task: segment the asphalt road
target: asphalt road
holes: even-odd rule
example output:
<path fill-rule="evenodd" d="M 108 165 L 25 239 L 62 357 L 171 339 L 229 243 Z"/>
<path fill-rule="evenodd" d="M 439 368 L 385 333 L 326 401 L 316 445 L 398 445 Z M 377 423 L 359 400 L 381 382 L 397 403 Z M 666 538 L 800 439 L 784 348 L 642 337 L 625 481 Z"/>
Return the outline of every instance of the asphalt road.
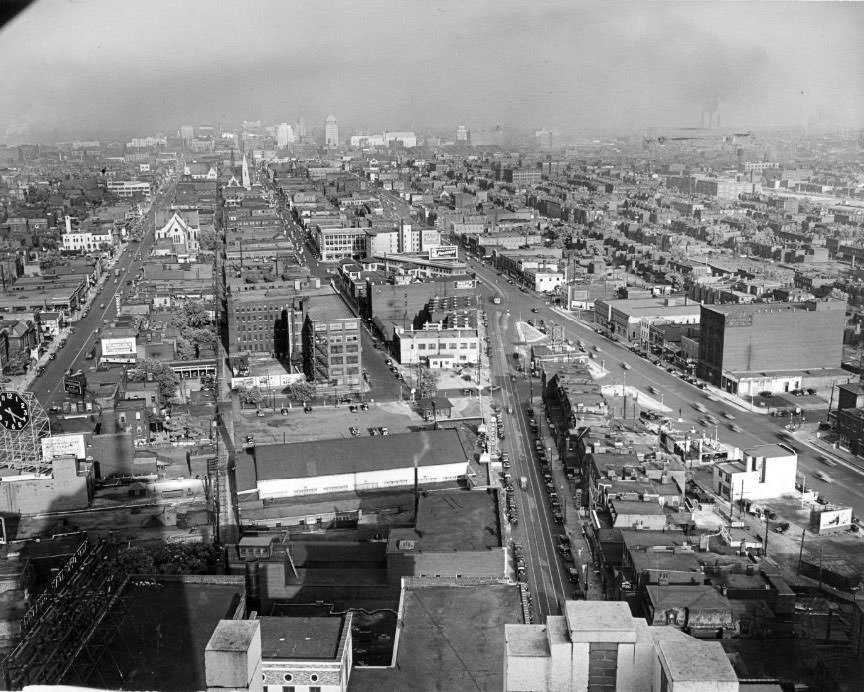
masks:
<path fill-rule="evenodd" d="M 608 374 L 600 380 L 602 384 L 623 384 L 636 387 L 651 397 L 650 386 L 663 393 L 663 404 L 672 410 L 666 415 L 681 419 L 675 423 L 677 430 L 702 430 L 723 442 L 744 449 L 762 444 L 783 442 L 792 446 L 798 451 L 798 473 L 805 477 L 807 487 L 815 489 L 832 503 L 852 507 L 857 516 L 864 516 L 864 475 L 858 470 L 842 463 L 829 469 L 820 459 L 822 453 L 807 444 L 805 440 L 788 438 L 783 427 L 790 419 L 751 412 L 719 398 L 709 390 L 702 390 L 632 352 L 621 344 L 595 332 L 591 326 L 575 319 L 568 319 L 545 304 L 543 297 L 532 293 L 525 293 L 487 266 L 471 260 L 471 268 L 484 282 L 483 295 L 489 298 L 497 292 L 504 297 L 500 308 L 509 309 L 514 319 L 542 319 L 547 323 L 557 323 L 563 325 L 566 338 L 582 341 L 587 349 L 599 348 L 595 355 L 607 368 Z M 717 426 L 704 427 L 698 422 L 706 415 L 693 407 L 697 403 L 718 420 Z M 829 473 L 834 482 L 827 483 L 814 476 L 816 470 Z M 807 413 L 811 420 L 824 419 L 824 412 Z M 623 410 L 623 400 L 613 402 L 621 416 Z M 634 415 L 631 400 L 628 404 L 628 418 Z M 734 423 L 742 430 L 739 434 L 730 428 Z M 725 414 L 735 417 L 731 421 Z"/>
<path fill-rule="evenodd" d="M 56 349 L 56 358 L 47 362 L 44 373 L 36 377 L 30 387 L 46 411 L 53 405 L 59 405 L 66 397 L 63 387 L 63 375 L 68 369 L 83 370 L 86 374 L 95 370 L 98 359 L 88 360 L 84 357 L 98 342 L 102 328 L 117 316 L 115 294 L 120 290 L 127 290 L 126 281 L 137 275 L 155 240 L 154 227 L 155 211 L 173 197 L 174 183 L 169 183 L 164 190 L 155 195 L 150 208 L 139 224 L 143 232 L 142 242 L 138 243 L 128 243 L 126 249 L 106 275 L 104 282 L 91 290 L 90 308 L 87 315 L 72 324 L 76 332 L 68 335 L 66 346 Z M 114 269 L 119 269 L 120 275 L 115 280 Z M 140 250 L 142 260 L 134 259 Z M 72 400 L 79 398 L 69 395 Z"/>

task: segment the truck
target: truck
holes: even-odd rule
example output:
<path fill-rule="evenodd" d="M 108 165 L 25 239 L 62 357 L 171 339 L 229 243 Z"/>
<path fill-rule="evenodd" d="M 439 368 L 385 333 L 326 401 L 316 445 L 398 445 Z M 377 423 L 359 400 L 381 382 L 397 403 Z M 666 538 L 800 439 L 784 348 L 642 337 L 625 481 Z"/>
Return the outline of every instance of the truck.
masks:
<path fill-rule="evenodd" d="M 500 296 L 496 295 L 497 296 L 493 296 L 492 301 L 493 304 L 497 305 L 501 304 L 502 300 Z"/>
<path fill-rule="evenodd" d="M 114 271 L 114 277 L 117 278 L 120 276 L 120 272 L 119 268 L 115 268 Z"/>
<path fill-rule="evenodd" d="M 520 476 L 519 482 L 520 484 L 520 488 L 524 490 L 527 489 L 528 481 L 527 477 L 525 476 Z"/>

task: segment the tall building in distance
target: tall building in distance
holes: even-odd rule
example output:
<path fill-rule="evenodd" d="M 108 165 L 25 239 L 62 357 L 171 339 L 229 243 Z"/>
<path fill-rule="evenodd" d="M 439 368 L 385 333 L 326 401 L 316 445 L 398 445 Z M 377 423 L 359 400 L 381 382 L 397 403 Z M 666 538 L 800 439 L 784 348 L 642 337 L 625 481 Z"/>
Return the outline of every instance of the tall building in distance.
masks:
<path fill-rule="evenodd" d="M 307 130 L 305 118 L 302 116 L 300 116 L 297 123 L 297 136 L 301 142 L 307 135 Z"/>
<path fill-rule="evenodd" d="M 325 146 L 339 146 L 339 133 L 337 121 L 334 115 L 331 114 L 327 116 L 325 123 Z"/>
<path fill-rule="evenodd" d="M 291 125 L 285 122 L 281 122 L 277 127 L 277 148 L 284 149 L 289 143 L 293 143 L 296 139 L 295 136 L 294 129 Z"/>
<path fill-rule="evenodd" d="M 470 134 L 467 128 L 463 125 L 459 125 L 456 130 L 456 142 L 469 142 L 470 138 Z"/>

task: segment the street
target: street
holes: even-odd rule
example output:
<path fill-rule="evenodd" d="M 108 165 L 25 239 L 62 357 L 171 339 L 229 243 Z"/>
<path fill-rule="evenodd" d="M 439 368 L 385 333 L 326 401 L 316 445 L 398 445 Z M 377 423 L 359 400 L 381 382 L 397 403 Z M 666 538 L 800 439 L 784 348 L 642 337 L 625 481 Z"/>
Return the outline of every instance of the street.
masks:
<path fill-rule="evenodd" d="M 102 281 L 91 289 L 87 315 L 72 323 L 74 333 L 67 329 L 66 344 L 61 349 L 57 341 L 53 342 L 48 353 L 56 353 L 56 359 L 45 358 L 43 364 L 44 373 L 35 377 L 29 387 L 46 410 L 61 403 L 66 396 L 63 387 L 63 376 L 69 369 L 82 370 L 86 373 L 96 370 L 98 356 L 91 360 L 86 359 L 86 354 L 98 344 L 102 329 L 117 316 L 117 305 L 115 297 L 120 290 L 127 291 L 126 281 L 137 275 L 155 240 L 153 229 L 156 210 L 172 197 L 174 186 L 173 182 L 165 185 L 164 189 L 154 195 L 150 208 L 135 228 L 142 228 L 142 240 L 138 243 L 126 243 L 124 252 L 117 257 L 113 266 L 105 271 Z M 119 276 L 114 276 L 114 269 L 119 270 Z M 141 259 L 135 259 L 140 254 Z"/>
<path fill-rule="evenodd" d="M 529 480 L 527 490 L 515 487 L 520 523 L 509 530 L 513 540 L 524 545 L 528 555 L 527 575 L 536 610 L 541 616 L 558 613 L 558 599 L 572 596 L 573 587 L 567 581 L 567 566 L 556 553 L 557 537 L 563 529 L 553 521 L 541 473 L 533 454 L 533 438 L 527 427 L 524 413 L 532 387 L 524 374 L 516 373 L 511 355 L 520 342 L 514 324 L 529 317 L 563 325 L 566 338 L 583 342 L 587 350 L 599 349 L 594 355 L 607 371 L 600 383 L 633 386 L 650 396 L 654 387 L 679 431 L 696 430 L 742 449 L 764 444 L 783 442 L 798 450 L 798 474 L 804 476 L 807 488 L 814 488 L 831 503 L 851 506 L 858 517 L 864 513 L 864 494 L 861 471 L 841 461 L 830 468 L 831 483 L 818 479 L 813 472 L 827 469 L 821 458 L 825 453 L 801 439 L 788 436 L 783 426 L 790 419 L 750 411 L 722 398 L 714 388 L 701 389 L 598 333 L 590 325 L 565 315 L 545 304 L 543 296 L 524 292 L 488 267 L 472 262 L 472 267 L 482 281 L 483 304 L 490 316 L 490 340 L 495 354 L 491 368 L 493 382 L 502 386 L 503 407 L 512 406 L 514 415 L 505 415 L 507 438 L 502 448 L 511 454 L 513 479 L 525 474 Z M 571 502 L 566 524 L 575 551 L 582 545 L 579 519 Z M 559 496 L 571 500 L 560 465 L 553 462 L 552 467 Z M 543 414 L 538 391 L 534 388 L 534 417 L 539 423 Z M 577 559 L 577 569 L 584 564 L 589 577 L 592 570 L 590 554 L 585 553 Z M 705 429 L 699 422 L 707 413 L 715 417 L 717 424 Z M 612 403 L 618 417 L 623 415 L 623 399 L 614 396 Z M 627 417 L 639 416 L 628 398 Z M 492 295 L 502 295 L 502 305 L 491 306 Z M 825 417 L 812 412 L 812 419 Z M 703 410 L 694 409 L 694 404 L 700 404 Z M 740 432 L 731 429 L 734 424 Z"/>

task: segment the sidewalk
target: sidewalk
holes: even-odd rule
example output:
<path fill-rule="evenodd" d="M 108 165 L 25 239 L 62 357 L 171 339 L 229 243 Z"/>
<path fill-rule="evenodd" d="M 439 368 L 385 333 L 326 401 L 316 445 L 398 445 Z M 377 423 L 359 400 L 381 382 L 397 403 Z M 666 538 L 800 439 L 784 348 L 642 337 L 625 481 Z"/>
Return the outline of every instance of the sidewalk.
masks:
<path fill-rule="evenodd" d="M 810 447 L 816 451 L 856 472 L 864 473 L 864 460 L 848 451 L 841 448 L 835 440 L 836 434 L 830 431 L 823 437 L 816 438 L 814 430 L 808 429 L 812 426 L 807 427 L 792 434 L 793 439 Z"/>

